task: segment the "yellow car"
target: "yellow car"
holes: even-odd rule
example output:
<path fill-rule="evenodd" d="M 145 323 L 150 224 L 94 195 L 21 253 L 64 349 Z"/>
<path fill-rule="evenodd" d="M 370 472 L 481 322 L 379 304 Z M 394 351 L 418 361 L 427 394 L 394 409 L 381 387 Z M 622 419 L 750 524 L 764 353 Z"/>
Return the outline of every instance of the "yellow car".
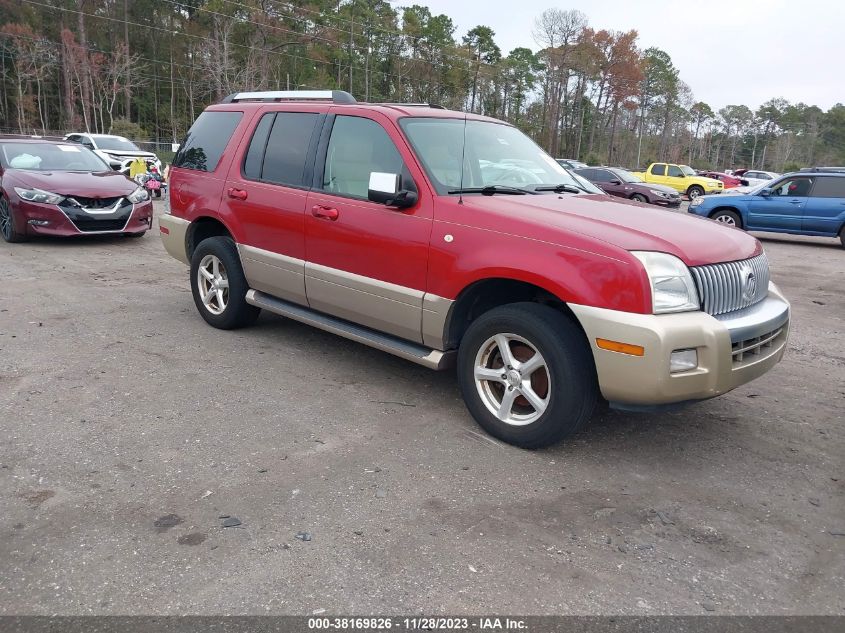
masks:
<path fill-rule="evenodd" d="M 722 193 L 724 189 L 724 184 L 718 180 L 697 175 L 693 169 L 686 165 L 681 165 L 661 163 L 652 163 L 645 172 L 634 172 L 634 175 L 640 178 L 647 183 L 659 184 L 668 186 L 687 196 L 692 200 L 702 195 L 716 193 Z"/>

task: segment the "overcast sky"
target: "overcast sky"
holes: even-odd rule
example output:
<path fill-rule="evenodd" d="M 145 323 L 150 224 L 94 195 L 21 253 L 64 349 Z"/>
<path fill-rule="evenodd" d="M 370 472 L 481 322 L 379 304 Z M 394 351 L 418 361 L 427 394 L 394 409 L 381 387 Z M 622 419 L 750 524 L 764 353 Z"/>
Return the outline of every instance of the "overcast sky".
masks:
<path fill-rule="evenodd" d="M 459 38 L 478 23 L 490 26 L 496 32 L 496 40 L 505 55 L 516 46 L 526 46 L 535 51 L 539 48 L 531 35 L 535 17 L 548 8 L 577 9 L 586 14 L 592 29 L 638 30 L 641 49 L 656 46 L 669 53 L 683 80 L 690 86 L 696 99 L 707 102 L 715 110 L 729 104 L 744 104 L 754 108 L 772 97 L 783 97 L 790 101 L 817 105 L 826 110 L 837 103 L 845 103 L 845 0 L 680 0 L 672 2 L 656 0 L 570 0 L 559 4 L 549 0 L 409 0 L 401 5 L 419 4 L 428 6 L 434 14 L 445 13 L 455 21 Z"/>

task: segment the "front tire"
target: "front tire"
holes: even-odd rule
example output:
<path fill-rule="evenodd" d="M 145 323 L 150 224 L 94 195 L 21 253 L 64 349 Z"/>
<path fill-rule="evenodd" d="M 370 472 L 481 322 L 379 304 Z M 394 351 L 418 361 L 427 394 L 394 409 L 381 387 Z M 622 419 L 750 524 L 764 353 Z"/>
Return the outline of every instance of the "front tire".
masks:
<path fill-rule="evenodd" d="M 258 317 L 261 309 L 246 303 L 246 294 L 249 289 L 240 261 L 234 241 L 228 237 L 211 237 L 200 242 L 191 257 L 191 285 L 193 297 L 198 310 L 207 323 L 219 329 L 236 329 L 253 324 Z"/>
<path fill-rule="evenodd" d="M 842 248 L 845 249 L 845 226 L 844 224 L 841 230 L 840 229 L 839 237 L 841 244 Z"/>
<path fill-rule="evenodd" d="M 15 243 L 27 241 L 28 237 L 25 233 L 18 232 L 16 225 L 15 217 L 8 199 L 4 196 L 0 196 L 0 234 L 6 242 Z"/>
<path fill-rule="evenodd" d="M 465 404 L 476 421 L 490 434 L 506 442 L 523 448 L 534 449 L 551 445 L 571 436 L 583 428 L 590 419 L 598 399 L 598 388 L 592 354 L 581 330 L 562 313 L 550 307 L 532 303 L 517 303 L 490 310 L 471 324 L 460 344 L 458 359 L 459 384 Z"/>
<path fill-rule="evenodd" d="M 726 209 L 719 209 L 710 216 L 715 222 L 738 228 L 742 228 L 742 222 L 740 216 L 734 211 Z"/>
<path fill-rule="evenodd" d="M 690 200 L 693 200 L 704 194 L 704 189 L 697 185 L 691 185 L 687 191 L 687 194 Z"/>
<path fill-rule="evenodd" d="M 636 201 L 642 203 L 648 203 L 648 199 L 643 195 L 638 193 L 636 193 L 631 196 L 631 200 Z"/>

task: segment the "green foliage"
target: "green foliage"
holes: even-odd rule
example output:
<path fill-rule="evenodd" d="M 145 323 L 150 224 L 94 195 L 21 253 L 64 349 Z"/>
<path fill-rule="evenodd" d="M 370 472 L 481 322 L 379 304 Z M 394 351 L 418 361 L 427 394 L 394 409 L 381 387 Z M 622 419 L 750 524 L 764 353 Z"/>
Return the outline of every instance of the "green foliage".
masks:
<path fill-rule="evenodd" d="M 108 133 L 128 138 L 137 141 L 141 141 L 148 140 L 149 136 L 147 132 L 137 123 L 132 122 L 124 118 L 118 118 L 114 120 Z"/>
<path fill-rule="evenodd" d="M 594 166 L 603 164 L 603 159 L 594 153 L 589 153 L 584 160 L 588 165 Z"/>

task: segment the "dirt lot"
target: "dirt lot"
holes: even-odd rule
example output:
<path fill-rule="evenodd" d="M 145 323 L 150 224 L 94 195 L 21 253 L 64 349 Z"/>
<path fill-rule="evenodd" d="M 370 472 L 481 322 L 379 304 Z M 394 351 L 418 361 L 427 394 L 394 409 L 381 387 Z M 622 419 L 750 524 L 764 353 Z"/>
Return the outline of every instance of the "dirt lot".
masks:
<path fill-rule="evenodd" d="M 785 361 L 762 379 L 717 399 L 659 416 L 605 412 L 576 440 L 548 451 L 528 452 L 503 445 L 482 434 L 463 407 L 452 374 L 437 374 L 396 358 L 274 316 L 263 316 L 256 328 L 228 333 L 207 327 L 192 306 L 186 268 L 165 254 L 155 231 L 139 240 L 118 238 L 0 244 L 3 284 L 0 304 L 0 614 L 174 613 L 488 613 L 557 614 L 655 613 L 845 614 L 845 252 L 835 241 L 763 235 L 775 279 L 793 302 L 793 331 Z M 242 523 L 224 528 L 225 514 Z"/>

